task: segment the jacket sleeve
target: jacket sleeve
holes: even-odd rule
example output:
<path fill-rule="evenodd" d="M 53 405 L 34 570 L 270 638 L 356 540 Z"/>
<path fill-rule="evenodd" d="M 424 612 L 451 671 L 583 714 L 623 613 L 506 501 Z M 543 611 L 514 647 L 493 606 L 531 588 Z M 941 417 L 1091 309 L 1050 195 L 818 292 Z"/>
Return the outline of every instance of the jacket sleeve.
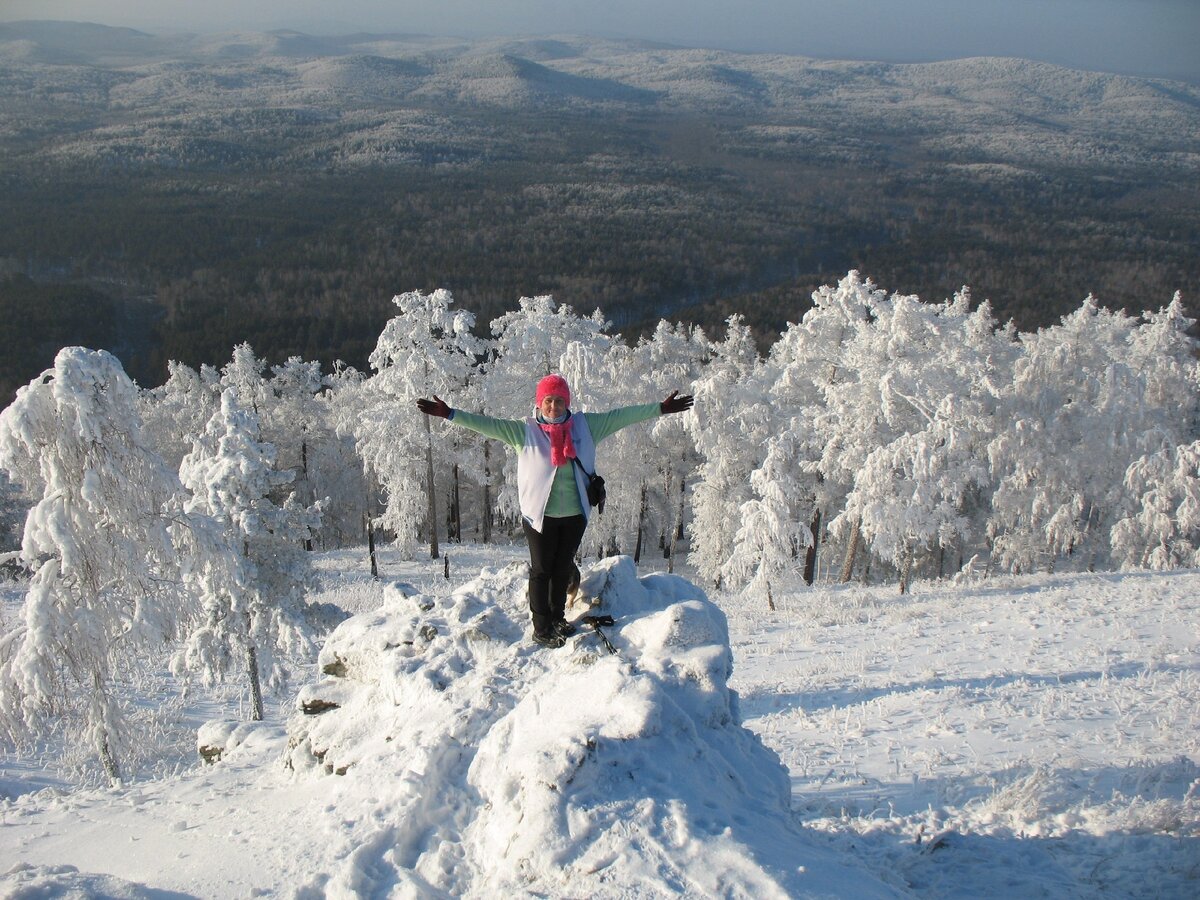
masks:
<path fill-rule="evenodd" d="M 502 441 L 518 451 L 524 446 L 526 425 L 523 421 L 501 419 L 454 409 L 450 417 L 451 422 L 488 437 Z"/>
<path fill-rule="evenodd" d="M 596 444 L 627 426 L 658 417 L 661 413 L 660 403 L 656 402 L 619 408 L 603 413 L 584 413 L 593 440 Z"/>

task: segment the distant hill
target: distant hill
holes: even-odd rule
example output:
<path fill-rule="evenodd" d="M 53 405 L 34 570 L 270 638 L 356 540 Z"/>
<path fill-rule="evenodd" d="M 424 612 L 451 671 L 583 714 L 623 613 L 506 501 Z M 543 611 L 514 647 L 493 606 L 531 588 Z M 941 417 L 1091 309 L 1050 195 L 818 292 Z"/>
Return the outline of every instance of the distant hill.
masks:
<path fill-rule="evenodd" d="M 67 281 L 158 304 L 161 323 L 142 352 L 151 379 L 170 354 L 211 363 L 227 357 L 231 342 L 248 339 L 264 352 L 339 355 L 362 365 L 394 293 L 416 287 L 448 286 L 485 321 L 529 294 L 550 292 L 584 311 L 600 306 L 619 327 L 635 330 L 663 315 L 717 326 L 731 311 L 747 315 L 765 335 L 802 315 L 810 290 L 856 267 L 888 288 L 940 300 L 965 283 L 1025 328 L 1051 321 L 1091 292 L 1112 306 L 1158 307 L 1178 288 L 1191 303 L 1200 273 L 1200 86 L 1077 70 L 1023 60 L 986 58 L 906 65 L 732 53 L 572 35 L 470 40 L 403 34 L 318 37 L 291 31 L 163 36 L 90 24 L 20 21 L 0 26 L 0 269 L 43 283 Z"/>

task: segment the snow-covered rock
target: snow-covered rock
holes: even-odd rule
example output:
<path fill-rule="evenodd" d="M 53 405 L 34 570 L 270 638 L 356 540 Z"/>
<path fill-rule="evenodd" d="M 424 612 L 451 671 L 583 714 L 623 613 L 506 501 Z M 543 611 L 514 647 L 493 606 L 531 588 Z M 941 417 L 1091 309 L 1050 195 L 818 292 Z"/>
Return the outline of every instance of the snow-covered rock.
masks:
<path fill-rule="evenodd" d="M 226 757 L 230 752 L 243 745 L 261 746 L 278 738 L 280 731 L 279 727 L 262 722 L 249 722 L 225 720 L 212 720 L 204 724 L 197 732 L 197 752 L 206 763 L 215 763 Z"/>
<path fill-rule="evenodd" d="M 740 723 L 735 695 L 726 685 L 733 667 L 725 616 L 695 585 L 673 575 L 638 576 L 629 558 L 616 556 L 584 572 L 583 591 L 617 620 L 606 632 L 615 655 L 586 627 L 561 650 L 544 650 L 529 642 L 525 565 L 487 570 L 448 597 L 433 597 L 399 585 L 387 589 L 380 609 L 347 620 L 329 637 L 319 659 L 322 677 L 300 695 L 285 762 L 302 778 L 344 774 L 344 791 L 365 798 L 377 830 L 321 888 L 329 896 L 352 895 L 369 881 L 458 894 L 546 892 L 553 895 L 646 896 L 667 892 L 700 895 L 804 896 L 831 893 L 849 877 L 824 851 L 810 844 L 791 816 L 789 779 L 777 756 Z M 887 887 L 855 873 L 859 896 L 887 896 Z"/>

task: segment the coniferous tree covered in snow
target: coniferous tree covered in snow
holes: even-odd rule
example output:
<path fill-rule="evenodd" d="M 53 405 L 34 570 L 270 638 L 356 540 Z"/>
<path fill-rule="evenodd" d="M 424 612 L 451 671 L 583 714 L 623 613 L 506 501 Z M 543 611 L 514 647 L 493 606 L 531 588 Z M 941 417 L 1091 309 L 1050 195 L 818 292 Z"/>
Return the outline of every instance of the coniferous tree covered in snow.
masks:
<path fill-rule="evenodd" d="M 366 521 L 374 499 L 367 475 L 357 451 L 354 435 L 362 375 L 353 369 L 340 367 L 322 378 L 322 391 L 316 396 L 317 412 L 310 439 L 307 460 L 308 480 L 311 486 L 311 496 L 328 499 L 323 506 L 321 527 L 315 537 L 322 547 L 327 549 L 362 543 L 366 533 Z"/>
<path fill-rule="evenodd" d="M 787 529 L 795 536 L 804 534 L 797 526 L 806 522 L 809 536 L 804 561 L 805 580 L 815 579 L 822 526 L 841 504 L 846 490 L 838 488 L 836 479 L 827 479 L 819 467 L 828 437 L 820 431 L 826 391 L 835 388 L 846 373 L 839 369 L 841 348 L 867 314 L 873 291 L 853 273 L 835 288 L 823 288 L 814 295 L 814 308 L 798 323 L 791 323 L 772 347 L 765 361 L 773 419 L 762 465 L 767 470 L 750 480 L 761 498 L 766 490 L 774 493 L 777 514 L 785 514 L 779 504 L 786 503 Z"/>
<path fill-rule="evenodd" d="M 1125 513 L 1113 527 L 1111 536 L 1114 560 L 1126 566 L 1161 569 L 1200 565 L 1200 441 L 1191 439 L 1200 431 L 1200 368 L 1195 364 L 1196 345 L 1187 334 L 1196 321 L 1184 315 L 1178 292 L 1170 305 L 1156 313 L 1143 313 L 1145 324 L 1137 330 L 1131 345 L 1133 364 L 1146 373 L 1141 401 L 1145 417 L 1140 443 L 1146 451 L 1124 471 Z"/>
<path fill-rule="evenodd" d="M 750 473 L 761 463 L 764 444 L 771 434 L 773 412 L 767 395 L 763 369 L 748 329 L 737 317 L 730 317 L 725 340 L 714 346 L 712 359 L 692 388 L 697 402 L 688 419 L 692 437 L 701 456 L 693 498 L 692 519 L 688 526 L 691 537 L 691 560 L 704 579 L 718 585 L 735 543 L 743 505 L 751 499 Z"/>
<path fill-rule="evenodd" d="M 749 475 L 755 497 L 743 503 L 739 509 L 740 526 L 734 539 L 734 548 L 721 573 L 733 584 L 748 584 L 748 589 L 762 593 L 770 609 L 775 610 L 772 587 L 777 586 L 795 569 L 801 552 L 812 546 L 814 539 L 810 529 L 794 514 L 795 498 L 806 496 L 800 477 L 794 431 L 784 431 L 768 441 L 766 460 Z"/>
<path fill-rule="evenodd" d="M 67 347 L 57 355 L 54 367 L 19 391 L 16 399 L 0 416 L 0 464 L 38 498 L 27 516 L 22 551 L 25 562 L 34 569 L 19 625 L 0 642 L 0 718 L 6 731 L 14 737 L 36 731 L 64 715 L 77 715 L 110 780 L 121 778 L 120 758 L 129 738 L 123 727 L 123 708 L 116 680 L 133 669 L 138 654 L 159 648 L 174 635 L 180 611 L 176 555 L 168 529 L 181 501 L 179 481 L 147 443 L 137 411 L 137 390 L 115 358 L 106 352 Z"/>
<path fill-rule="evenodd" d="M 292 494 L 279 506 L 270 497 L 279 487 L 291 483 L 291 473 L 275 469 L 275 447 L 261 441 L 257 414 L 241 406 L 235 387 L 222 391 L 221 407 L 181 466 L 181 479 L 192 495 L 185 507 L 189 517 L 186 576 L 202 607 L 172 665 L 178 673 L 196 672 L 209 681 L 223 679 L 234 667 L 243 666 L 249 682 L 254 720 L 263 718 L 262 686 L 276 690 L 282 687 L 286 669 L 279 663 L 279 655 L 297 655 L 311 649 L 303 616 L 304 596 L 311 574 L 304 546 L 320 523 L 320 505 L 303 506 Z"/>
<path fill-rule="evenodd" d="M 853 345 L 864 331 L 869 337 L 877 306 L 886 302 L 886 293 L 869 281 L 862 281 L 857 272 L 851 272 L 835 287 L 824 287 L 813 294 L 814 307 L 788 334 L 781 357 L 788 362 L 782 379 L 784 408 L 804 409 L 810 432 L 806 442 L 815 459 L 812 467 L 818 475 L 818 510 L 826 523 L 837 523 L 845 537 L 846 551 L 842 578 L 848 578 L 859 552 L 861 522 L 840 514 L 868 449 L 880 442 L 876 433 L 879 423 L 871 382 L 862 382 L 860 361 L 853 358 Z"/>

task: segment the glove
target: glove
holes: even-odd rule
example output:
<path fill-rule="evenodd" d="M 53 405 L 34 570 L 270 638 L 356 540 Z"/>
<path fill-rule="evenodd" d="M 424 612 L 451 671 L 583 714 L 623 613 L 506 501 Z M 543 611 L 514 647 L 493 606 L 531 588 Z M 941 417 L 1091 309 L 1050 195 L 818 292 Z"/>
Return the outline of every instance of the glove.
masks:
<path fill-rule="evenodd" d="M 427 415 L 443 418 L 449 418 L 452 410 L 443 400 L 434 395 L 433 400 L 423 399 L 418 399 L 416 402 L 417 408 L 423 413 Z"/>
<path fill-rule="evenodd" d="M 683 412 L 693 407 L 694 399 L 692 395 L 678 396 L 678 391 L 673 391 L 660 405 L 661 414 L 669 414 Z"/>

